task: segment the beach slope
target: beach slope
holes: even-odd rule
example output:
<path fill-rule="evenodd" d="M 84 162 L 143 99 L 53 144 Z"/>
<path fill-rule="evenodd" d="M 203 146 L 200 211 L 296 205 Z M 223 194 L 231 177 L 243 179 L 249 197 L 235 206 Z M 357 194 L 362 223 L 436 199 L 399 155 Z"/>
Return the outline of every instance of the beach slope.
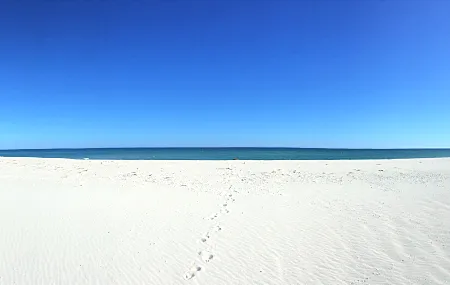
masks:
<path fill-rule="evenodd" d="M 0 284 L 62 284 L 154 284 L 450 284 L 450 159 L 369 160 L 361 161 L 108 161 L 25 158 L 0 158 Z"/>

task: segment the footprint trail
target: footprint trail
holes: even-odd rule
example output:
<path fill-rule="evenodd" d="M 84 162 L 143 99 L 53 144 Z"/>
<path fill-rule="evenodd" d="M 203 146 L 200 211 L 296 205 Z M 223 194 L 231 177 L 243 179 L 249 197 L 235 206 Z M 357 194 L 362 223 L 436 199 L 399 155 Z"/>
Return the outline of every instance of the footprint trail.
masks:
<path fill-rule="evenodd" d="M 220 219 L 224 217 L 224 214 L 228 214 L 230 212 L 228 208 L 231 203 L 236 202 L 234 197 L 237 191 L 232 189 L 231 185 L 228 190 L 224 195 L 225 199 L 220 205 L 219 209 L 208 218 L 206 220 L 214 221 L 214 223 L 211 227 L 209 231 L 204 234 L 199 238 L 200 248 L 198 255 L 193 264 L 203 263 L 205 265 L 211 262 L 215 259 L 215 255 L 212 251 L 212 246 L 214 241 L 214 237 L 220 233 L 223 229 L 220 223 Z M 203 270 L 203 267 L 197 265 L 193 265 L 184 275 L 184 279 L 187 280 L 193 279 L 199 272 Z"/>

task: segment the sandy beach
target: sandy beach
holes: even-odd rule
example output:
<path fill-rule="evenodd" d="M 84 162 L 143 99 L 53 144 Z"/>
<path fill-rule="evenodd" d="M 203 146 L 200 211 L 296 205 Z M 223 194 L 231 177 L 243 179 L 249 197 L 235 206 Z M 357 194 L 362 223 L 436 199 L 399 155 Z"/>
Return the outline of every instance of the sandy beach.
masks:
<path fill-rule="evenodd" d="M 419 284 L 450 284 L 450 159 L 371 160 L 361 161 L 106 161 L 26 158 L 0 158 L 0 285 L 61 284 L 137 284 Z"/>

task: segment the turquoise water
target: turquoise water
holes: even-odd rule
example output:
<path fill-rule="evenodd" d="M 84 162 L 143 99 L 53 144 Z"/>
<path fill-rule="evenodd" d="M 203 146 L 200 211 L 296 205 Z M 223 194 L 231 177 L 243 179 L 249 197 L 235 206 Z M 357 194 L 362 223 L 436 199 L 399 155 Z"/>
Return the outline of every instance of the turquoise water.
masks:
<path fill-rule="evenodd" d="M 306 148 L 99 148 L 97 149 L 52 149 L 30 150 L 0 150 L 0 156 L 7 157 L 30 157 L 53 158 L 88 159 L 140 160 L 231 160 L 235 158 L 242 160 L 321 160 L 390 159 L 450 157 L 450 149 L 328 149 Z"/>

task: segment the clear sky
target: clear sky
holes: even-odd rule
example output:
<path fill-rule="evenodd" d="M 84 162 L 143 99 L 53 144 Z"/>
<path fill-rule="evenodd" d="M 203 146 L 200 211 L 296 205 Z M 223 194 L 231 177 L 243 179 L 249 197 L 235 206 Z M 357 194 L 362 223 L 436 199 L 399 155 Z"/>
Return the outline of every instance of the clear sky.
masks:
<path fill-rule="evenodd" d="M 108 147 L 143 146 L 271 146 L 376 148 L 415 147 L 450 147 L 450 1 L 441 0 L 327 1 L 185 0 L 126 1 L 36 0 L 1 0 L 0 5 L 0 148 Z"/>

